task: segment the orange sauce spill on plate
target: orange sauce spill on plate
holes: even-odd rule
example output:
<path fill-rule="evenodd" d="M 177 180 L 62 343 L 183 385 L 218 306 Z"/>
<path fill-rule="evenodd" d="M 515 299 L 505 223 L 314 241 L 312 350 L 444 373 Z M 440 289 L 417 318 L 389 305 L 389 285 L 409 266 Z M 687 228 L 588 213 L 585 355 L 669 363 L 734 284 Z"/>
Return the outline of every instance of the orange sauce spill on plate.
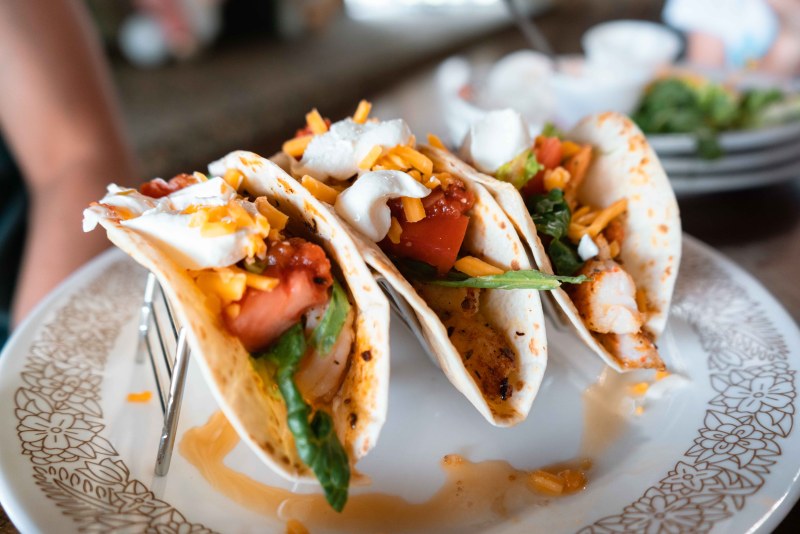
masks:
<path fill-rule="evenodd" d="M 584 415 L 584 426 L 580 452 L 581 456 L 596 458 L 602 455 L 619 437 L 625 430 L 628 419 L 625 412 L 625 400 L 630 398 L 631 393 L 630 386 L 636 381 L 633 377 L 626 374 L 616 372 L 606 366 L 596 382 L 587 388 L 583 393 Z"/>
<path fill-rule="evenodd" d="M 357 527 L 359 531 L 384 532 L 389 525 L 392 531 L 411 531 L 423 529 L 477 526 L 508 518 L 532 506 L 545 505 L 553 496 L 534 491 L 529 486 L 530 472 L 517 469 L 504 460 L 471 462 L 458 455 L 446 455 L 441 463 L 448 479 L 433 497 L 423 503 L 411 503 L 400 497 L 381 493 L 352 494 L 342 514 L 333 511 L 321 494 L 296 494 L 284 489 L 265 485 L 226 466 L 223 461 L 239 441 L 238 435 L 221 412 L 216 412 L 204 426 L 189 429 L 183 436 L 180 445 L 180 452 L 215 489 L 237 503 L 260 514 L 286 521 L 289 532 L 297 532 L 301 528 L 312 531 L 317 527 L 350 531 Z M 566 470 L 584 471 L 591 467 L 591 462 L 585 460 L 558 464 L 543 469 L 554 474 L 562 473 Z"/>

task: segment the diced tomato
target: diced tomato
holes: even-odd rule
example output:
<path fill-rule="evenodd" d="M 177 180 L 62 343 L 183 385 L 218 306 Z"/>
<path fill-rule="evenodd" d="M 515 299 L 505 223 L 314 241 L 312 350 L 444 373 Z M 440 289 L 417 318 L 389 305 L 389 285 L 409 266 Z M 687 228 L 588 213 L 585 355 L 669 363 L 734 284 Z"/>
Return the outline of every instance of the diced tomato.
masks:
<path fill-rule="evenodd" d="M 556 137 L 548 137 L 538 136 L 534 149 L 538 162 L 543 165 L 547 169 L 553 169 L 559 166 L 563 158 L 562 141 Z"/>
<path fill-rule="evenodd" d="M 556 137 L 548 137 L 540 136 L 536 138 L 534 150 L 537 160 L 545 169 L 540 171 L 519 190 L 524 198 L 531 196 L 545 193 L 544 180 L 545 170 L 549 170 L 554 169 L 560 165 L 563 157 L 562 142 Z"/>
<path fill-rule="evenodd" d="M 539 171 L 536 175 L 523 186 L 520 190 L 520 192 L 523 198 L 526 199 L 530 196 L 545 193 L 544 180 L 544 171 Z"/>
<path fill-rule="evenodd" d="M 242 299 L 238 302 L 240 309 L 239 314 L 232 319 L 225 315 L 225 321 L 229 331 L 238 337 L 248 351 L 253 352 L 263 350 L 300 319 L 303 314 L 312 307 L 325 304 L 329 298 L 328 290 L 333 281 L 330 262 L 321 247 L 298 237 L 272 244 L 267 254 L 267 268 L 263 271 L 263 275 L 281 278 L 279 285 L 270 291 L 263 291 L 252 288 L 247 289 Z"/>
<path fill-rule="evenodd" d="M 198 179 L 191 175 L 185 173 L 181 173 L 172 178 L 167 182 L 161 178 L 157 178 L 145 183 L 140 186 L 140 193 L 153 198 L 161 198 L 191 185 L 198 183 Z"/>
<path fill-rule="evenodd" d="M 427 217 L 417 223 L 400 222 L 402 230 L 399 244 L 394 244 L 387 238 L 381 242 L 379 246 L 394 256 L 410 258 L 424 262 L 436 267 L 440 275 L 449 272 L 456 260 L 468 226 L 469 217 L 462 215 L 456 217 L 442 216 Z"/>
<path fill-rule="evenodd" d="M 393 215 L 398 221 L 402 230 L 399 244 L 394 244 L 387 237 L 378 245 L 396 257 L 417 259 L 436 267 L 441 275 L 451 269 L 456 260 L 465 236 L 469 220 L 465 213 L 471 209 L 475 201 L 474 196 L 460 180 L 452 180 L 445 189 L 438 188 L 422 200 L 426 215 L 420 222 L 409 223 L 406 219 L 399 199 L 394 199 L 388 203 Z"/>

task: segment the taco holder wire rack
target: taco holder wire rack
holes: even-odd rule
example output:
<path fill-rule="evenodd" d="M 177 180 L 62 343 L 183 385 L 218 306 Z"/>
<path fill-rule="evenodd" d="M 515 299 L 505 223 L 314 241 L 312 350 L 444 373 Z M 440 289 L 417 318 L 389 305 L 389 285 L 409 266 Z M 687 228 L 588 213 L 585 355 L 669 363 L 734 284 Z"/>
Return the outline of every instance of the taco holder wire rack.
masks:
<path fill-rule="evenodd" d="M 169 303 L 154 273 L 148 272 L 139 318 L 136 360 L 139 364 L 150 363 L 156 386 L 156 390 L 164 420 L 159 440 L 154 471 L 156 475 L 163 476 L 168 473 L 175 442 L 179 416 L 184 392 L 190 352 L 184 329 L 177 326 Z M 412 308 L 381 275 L 374 274 L 375 279 L 381 289 L 387 297 L 392 309 L 417 338 L 431 360 L 435 362 L 432 350 L 424 336 L 422 328 Z"/>

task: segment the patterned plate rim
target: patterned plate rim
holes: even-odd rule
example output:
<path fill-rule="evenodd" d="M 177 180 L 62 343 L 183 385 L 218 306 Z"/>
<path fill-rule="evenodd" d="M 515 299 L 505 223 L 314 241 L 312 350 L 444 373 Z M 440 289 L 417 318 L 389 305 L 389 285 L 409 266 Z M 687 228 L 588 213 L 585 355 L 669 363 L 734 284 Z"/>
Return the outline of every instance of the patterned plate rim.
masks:
<path fill-rule="evenodd" d="M 659 483 L 642 491 L 642 496 L 615 515 L 607 516 L 580 530 L 581 534 L 634 531 L 705 531 L 742 510 L 747 498 L 761 489 L 794 426 L 796 369 L 787 362 L 790 351 L 800 345 L 800 330 L 778 332 L 770 315 L 787 313 L 756 279 L 711 248 L 687 235 L 673 314 L 687 322 L 697 335 L 708 358 L 711 386 L 718 394 L 708 402 L 704 424 L 693 443 Z M 157 532 L 210 532 L 206 527 L 191 522 L 170 504 L 158 498 L 140 481 L 134 479 L 113 445 L 101 435 L 105 426 L 98 398 L 106 358 L 121 329 L 138 309 L 142 286 L 130 282 L 142 272 L 120 252 L 109 252 L 83 267 L 40 305 L 7 344 L 0 359 L 0 376 L 6 376 L 5 369 L 24 331 L 37 330 L 26 351 L 26 364 L 20 376 L 23 386 L 16 389 L 13 410 L 19 452 L 29 457 L 34 482 L 80 530 L 126 530 L 131 528 Z M 768 532 L 780 522 L 800 496 L 800 460 L 790 488 L 772 508 L 747 529 L 752 532 Z M 13 483 L 0 475 L 0 498 L 10 518 L 19 526 L 35 530 L 37 523 L 24 512 L 29 507 L 14 495 Z M 107 267 L 78 294 L 73 287 L 90 272 L 99 271 Z M 92 323 L 92 334 L 80 329 L 79 324 Z M 51 317 L 41 328 L 32 322 Z M 112 286 L 101 293 L 91 289 Z M 108 313 L 122 308 L 130 313 Z M 71 325 L 69 317 L 81 318 Z M 742 286 L 734 279 L 747 280 Z M 47 311 L 56 302 L 60 307 Z"/>

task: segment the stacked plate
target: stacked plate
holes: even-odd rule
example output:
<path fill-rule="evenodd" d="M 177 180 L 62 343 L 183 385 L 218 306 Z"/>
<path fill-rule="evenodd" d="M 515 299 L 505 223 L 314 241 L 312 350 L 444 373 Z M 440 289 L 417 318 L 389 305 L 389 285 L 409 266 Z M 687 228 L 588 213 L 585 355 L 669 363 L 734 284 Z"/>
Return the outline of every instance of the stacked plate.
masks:
<path fill-rule="evenodd" d="M 714 159 L 703 158 L 697 151 L 697 140 L 692 134 L 652 134 L 647 137 L 658 154 L 676 192 L 683 195 L 707 193 L 760 187 L 794 179 L 800 177 L 800 120 L 786 124 L 755 130 L 728 132 L 719 135 L 718 140 L 723 152 L 721 157 Z"/>

